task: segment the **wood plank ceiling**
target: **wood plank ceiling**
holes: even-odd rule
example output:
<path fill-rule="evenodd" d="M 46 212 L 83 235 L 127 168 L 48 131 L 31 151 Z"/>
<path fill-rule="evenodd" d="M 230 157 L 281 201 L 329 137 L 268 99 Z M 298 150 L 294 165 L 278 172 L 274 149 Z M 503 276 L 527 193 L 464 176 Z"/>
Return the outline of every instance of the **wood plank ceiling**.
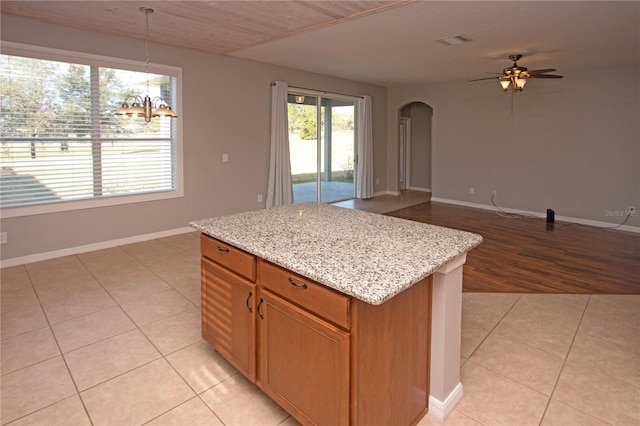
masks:
<path fill-rule="evenodd" d="M 3 1 L 1 9 L 2 14 L 16 15 L 64 26 L 140 39 L 145 38 L 145 14 L 139 11 L 139 7 L 150 7 L 155 10 L 149 17 L 149 39 L 154 42 L 204 51 L 220 55 L 228 54 L 240 49 L 382 11 L 410 2 L 403 0 L 381 1 L 181 1 L 174 0 L 160 1 Z"/>

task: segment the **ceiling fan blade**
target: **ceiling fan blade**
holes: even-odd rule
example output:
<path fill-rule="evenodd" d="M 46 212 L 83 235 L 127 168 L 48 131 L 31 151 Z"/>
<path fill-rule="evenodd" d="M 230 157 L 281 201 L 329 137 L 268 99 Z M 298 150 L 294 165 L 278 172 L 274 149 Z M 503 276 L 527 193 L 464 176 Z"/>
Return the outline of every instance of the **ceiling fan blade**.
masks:
<path fill-rule="evenodd" d="M 489 77 L 477 79 L 467 81 L 469 82 L 473 82 L 487 80 L 491 80 L 496 79 L 501 77 L 498 76 L 496 77 Z"/>
<path fill-rule="evenodd" d="M 527 70 L 527 68 L 518 66 L 515 61 L 517 61 L 522 58 L 522 55 L 512 55 L 508 58 L 514 62 L 512 68 L 505 68 L 502 73 L 485 72 L 488 74 L 494 74 L 496 77 L 488 77 L 471 80 L 468 82 L 474 82 L 488 80 L 499 79 L 501 83 L 511 84 L 507 80 L 511 79 L 513 85 L 519 84 L 518 79 L 538 78 L 549 79 L 559 79 L 564 77 L 560 75 L 548 74 L 557 70 L 553 68 L 532 70 Z M 505 78 L 505 82 L 501 81 Z"/>
<path fill-rule="evenodd" d="M 564 77 L 560 75 L 546 74 L 533 74 L 528 77 L 529 78 L 538 78 L 557 79 L 562 78 Z"/>
<path fill-rule="evenodd" d="M 529 70 L 528 73 L 533 74 L 540 74 L 544 73 L 553 72 L 557 70 L 555 69 L 540 69 L 538 70 Z"/>

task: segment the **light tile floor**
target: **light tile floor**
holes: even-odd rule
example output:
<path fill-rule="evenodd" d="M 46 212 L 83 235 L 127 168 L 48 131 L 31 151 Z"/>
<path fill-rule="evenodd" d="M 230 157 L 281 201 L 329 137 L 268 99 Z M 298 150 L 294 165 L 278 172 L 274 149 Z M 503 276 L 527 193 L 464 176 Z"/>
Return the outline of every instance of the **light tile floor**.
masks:
<path fill-rule="evenodd" d="M 370 199 L 352 199 L 331 203 L 337 206 L 367 211 L 375 213 L 384 214 L 397 210 L 430 201 L 431 197 L 431 193 L 427 192 L 406 190 L 401 192 L 398 196 L 388 194 L 376 196 Z"/>
<path fill-rule="evenodd" d="M 1 425 L 297 425 L 295 421 L 211 349 L 200 337 L 200 289 L 198 233 L 186 234 L 3 269 L 1 279 Z M 592 295 L 463 294 L 462 365 L 463 399 L 444 423 L 428 414 L 419 425 L 604 425 L 640 425 L 640 296 Z"/>

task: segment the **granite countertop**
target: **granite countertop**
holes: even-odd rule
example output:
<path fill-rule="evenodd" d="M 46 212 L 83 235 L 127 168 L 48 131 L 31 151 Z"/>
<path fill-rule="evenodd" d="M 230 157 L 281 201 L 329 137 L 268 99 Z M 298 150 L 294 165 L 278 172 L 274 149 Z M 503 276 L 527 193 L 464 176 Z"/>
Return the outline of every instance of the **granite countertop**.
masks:
<path fill-rule="evenodd" d="M 346 294 L 373 305 L 381 304 L 481 243 L 483 237 L 473 233 L 319 203 L 302 203 L 200 220 L 191 222 L 190 226 L 210 236 Z"/>

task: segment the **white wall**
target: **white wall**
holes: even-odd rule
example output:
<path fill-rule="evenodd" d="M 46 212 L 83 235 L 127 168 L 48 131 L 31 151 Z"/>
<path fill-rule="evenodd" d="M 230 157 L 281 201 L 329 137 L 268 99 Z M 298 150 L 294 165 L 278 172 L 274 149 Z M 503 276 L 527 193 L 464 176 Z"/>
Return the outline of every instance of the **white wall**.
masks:
<path fill-rule="evenodd" d="M 548 208 L 555 210 L 556 215 L 598 222 L 621 223 L 621 216 L 607 216 L 606 211 L 624 211 L 630 206 L 640 207 L 640 92 L 638 67 L 571 71 L 562 69 L 565 78 L 560 80 L 530 80 L 523 92 L 513 95 L 513 113 L 511 113 L 511 94 L 502 92 L 494 81 L 474 83 L 460 82 L 390 88 L 388 96 L 387 182 L 397 182 L 397 110 L 409 102 L 421 101 L 433 107 L 433 197 L 490 206 L 491 190 L 498 190 L 497 203 L 504 207 L 543 213 Z M 639 217 L 631 217 L 626 225 L 640 226 Z M 475 194 L 469 194 L 469 187 L 475 187 Z"/>
<path fill-rule="evenodd" d="M 8 233 L 8 244 L 2 246 L 1 258 L 5 260 L 18 258 L 186 227 L 189 221 L 225 214 L 264 208 L 264 203 L 257 203 L 257 195 L 262 193 L 266 200 L 270 126 L 270 82 L 278 80 L 285 81 L 291 85 L 353 95 L 368 94 L 372 96 L 375 173 L 385 174 L 386 118 L 386 88 L 229 57 L 221 57 L 192 50 L 150 44 L 151 62 L 179 66 L 183 69 L 183 107 L 179 113 L 183 118 L 185 196 L 178 199 L 5 219 L 1 223 L 2 231 Z M 2 16 L 1 40 L 144 61 L 144 41 L 109 36 L 50 25 L 14 17 Z M 221 163 L 222 153 L 229 154 L 229 163 Z M 384 178 L 376 189 L 384 190 Z"/>

